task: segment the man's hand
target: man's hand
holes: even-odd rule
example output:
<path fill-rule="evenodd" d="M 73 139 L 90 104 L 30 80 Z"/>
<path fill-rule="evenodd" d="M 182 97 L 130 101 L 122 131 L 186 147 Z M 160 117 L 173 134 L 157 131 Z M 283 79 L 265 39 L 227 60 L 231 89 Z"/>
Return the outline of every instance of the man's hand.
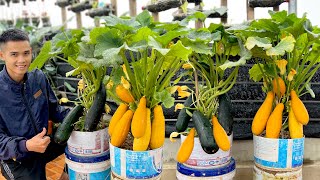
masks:
<path fill-rule="evenodd" d="M 44 153 L 46 149 L 50 142 L 50 138 L 49 136 L 45 136 L 46 134 L 46 128 L 43 128 L 42 132 L 38 134 L 30 139 L 26 141 L 26 148 L 30 151 L 41 153 Z"/>

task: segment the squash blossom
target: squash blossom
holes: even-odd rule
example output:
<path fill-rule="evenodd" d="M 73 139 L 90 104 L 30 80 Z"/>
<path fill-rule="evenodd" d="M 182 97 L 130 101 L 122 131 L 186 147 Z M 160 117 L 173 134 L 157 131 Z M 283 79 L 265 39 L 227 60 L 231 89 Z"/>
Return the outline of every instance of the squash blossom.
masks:
<path fill-rule="evenodd" d="M 111 90 L 114 84 L 112 80 L 111 80 L 107 83 L 106 88 L 106 89 L 110 90 L 110 88 Z"/>
<path fill-rule="evenodd" d="M 123 64 L 122 67 L 124 73 L 127 79 L 130 80 L 127 72 L 125 64 Z"/>
<path fill-rule="evenodd" d="M 288 62 L 286 61 L 288 60 L 283 59 L 281 60 L 276 60 L 276 63 L 278 67 L 280 70 L 280 74 L 283 75 L 286 73 L 286 66 Z"/>
<path fill-rule="evenodd" d="M 184 105 L 180 103 L 177 103 L 175 107 L 175 111 L 174 109 L 175 113 L 177 110 L 180 110 L 184 108 Z"/>
<path fill-rule="evenodd" d="M 179 98 L 183 98 L 188 97 L 192 94 L 191 93 L 185 90 L 188 90 L 188 87 L 186 86 L 179 86 L 177 89 Z"/>
<path fill-rule="evenodd" d="M 82 78 L 80 81 L 79 79 L 78 85 L 78 89 L 82 91 L 84 88 L 84 83 Z"/>
<path fill-rule="evenodd" d="M 129 82 L 122 76 L 121 77 L 121 84 L 122 84 L 124 88 L 129 90 L 131 86 Z"/>
<path fill-rule="evenodd" d="M 292 69 L 291 69 L 289 73 L 287 79 L 289 80 L 287 81 L 292 81 L 295 74 L 297 74 L 296 70 Z"/>
<path fill-rule="evenodd" d="M 171 87 L 169 91 L 171 95 L 172 94 L 175 93 L 177 90 L 179 86 L 175 86 Z"/>
<path fill-rule="evenodd" d="M 182 65 L 182 68 L 185 69 L 190 69 L 194 67 L 189 63 L 186 63 Z"/>
<path fill-rule="evenodd" d="M 111 111 L 110 105 L 109 107 L 106 103 L 104 108 L 105 110 L 105 112 L 109 114 Z"/>
<path fill-rule="evenodd" d="M 59 104 L 64 103 L 70 102 L 69 101 L 69 99 L 67 98 L 63 98 L 65 97 L 61 98 L 59 101 Z"/>

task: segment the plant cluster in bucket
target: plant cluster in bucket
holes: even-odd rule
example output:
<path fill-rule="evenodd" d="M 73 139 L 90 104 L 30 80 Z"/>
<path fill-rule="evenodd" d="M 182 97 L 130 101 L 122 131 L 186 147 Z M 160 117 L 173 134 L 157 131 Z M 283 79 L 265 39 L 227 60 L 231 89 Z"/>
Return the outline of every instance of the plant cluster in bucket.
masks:
<path fill-rule="evenodd" d="M 320 46 L 319 35 L 320 29 L 316 27 L 312 27 L 305 15 L 300 19 L 294 14 L 287 15 L 286 11 L 280 12 L 270 12 L 271 18 L 253 21 L 245 31 L 238 32 L 240 33 L 245 43 L 245 47 L 249 50 L 256 63 L 253 66 L 249 71 L 250 77 L 255 81 L 263 81 L 263 90 L 266 94 L 266 98 L 254 117 L 252 124 L 252 133 L 257 136 L 263 135 L 267 138 L 303 138 L 303 125 L 307 125 L 309 121 L 309 116 L 306 108 L 300 97 L 305 94 L 310 94 L 314 99 L 315 95 L 311 88 L 310 82 L 320 66 Z"/>
<path fill-rule="evenodd" d="M 214 154 L 220 149 L 223 151 L 230 151 L 231 143 L 228 137 L 232 134 L 233 120 L 231 103 L 227 93 L 235 84 L 238 73 L 239 66 L 245 64 L 247 59 L 251 57 L 248 51 L 244 47 L 242 43 L 232 32 L 225 29 L 223 25 L 215 24 L 210 24 L 209 28 L 203 28 L 196 30 L 190 30 L 189 39 L 182 39 L 183 44 L 187 44 L 193 49 L 192 53 L 189 57 L 189 62 L 182 67 L 187 70 L 184 75 L 188 75 L 195 88 L 184 88 L 190 90 L 189 96 L 183 104 L 178 104 L 175 109 L 181 109 L 177 118 L 176 127 L 177 132 L 171 133 L 171 138 L 176 137 L 180 134 L 189 134 L 182 143 L 176 157 L 177 161 L 184 164 L 189 158 L 193 150 L 195 137 L 199 138 L 202 149 L 208 154 Z M 194 128 L 188 129 L 188 123 L 192 117 Z M 195 37 L 200 34 L 202 38 Z"/>

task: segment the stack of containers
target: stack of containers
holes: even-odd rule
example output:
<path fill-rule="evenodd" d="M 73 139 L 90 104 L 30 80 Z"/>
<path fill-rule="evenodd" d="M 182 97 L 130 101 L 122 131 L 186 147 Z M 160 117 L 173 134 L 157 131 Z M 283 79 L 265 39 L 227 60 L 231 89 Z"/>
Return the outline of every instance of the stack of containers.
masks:
<path fill-rule="evenodd" d="M 107 128 L 92 132 L 87 132 L 73 131 L 67 143 L 67 147 L 65 151 L 66 161 L 67 166 L 68 164 L 68 172 L 70 180 L 84 179 L 99 179 L 110 180 L 110 163 L 109 142 L 108 129 Z"/>
<path fill-rule="evenodd" d="M 214 154 L 208 154 L 202 149 L 199 138 L 195 137 L 194 142 L 194 147 L 192 152 L 189 158 L 186 162 L 182 164 L 178 162 L 177 167 L 176 176 L 178 180 L 206 179 L 217 180 L 232 180 L 235 175 L 236 169 L 235 161 L 231 155 L 231 147 L 229 151 L 224 151 L 220 149 Z M 228 137 L 231 144 L 232 144 L 233 133 Z M 186 136 L 181 135 L 181 144 L 186 138 Z"/>

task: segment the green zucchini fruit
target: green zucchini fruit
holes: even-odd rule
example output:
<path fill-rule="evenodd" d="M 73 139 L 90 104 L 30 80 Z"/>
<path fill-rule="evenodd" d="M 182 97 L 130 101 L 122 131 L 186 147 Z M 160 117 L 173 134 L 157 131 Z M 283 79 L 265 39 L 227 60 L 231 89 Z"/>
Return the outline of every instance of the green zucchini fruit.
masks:
<path fill-rule="evenodd" d="M 194 111 L 193 114 L 192 118 L 198 135 L 199 137 L 200 143 L 204 151 L 209 154 L 213 154 L 219 150 L 219 148 L 214 139 L 213 134 L 213 130 L 212 126 L 210 122 L 202 113 L 198 111 Z"/>
<path fill-rule="evenodd" d="M 73 130 L 73 124 L 78 121 L 81 116 L 82 116 L 83 110 L 84 109 L 81 105 L 77 105 L 69 112 L 62 122 L 58 127 L 54 135 L 54 137 L 53 139 L 55 143 L 63 145 L 64 144 L 67 142 Z"/>
<path fill-rule="evenodd" d="M 105 87 L 102 82 L 101 85 L 95 96 L 94 100 L 86 115 L 85 119 L 84 128 L 85 131 L 92 131 L 96 130 L 96 128 L 101 118 L 102 113 L 104 112 L 104 108 L 106 101 L 106 91 Z"/>
<path fill-rule="evenodd" d="M 176 123 L 176 130 L 179 132 L 183 132 L 187 129 L 188 125 L 189 120 L 190 122 L 191 116 L 188 115 L 186 111 L 186 108 L 182 108 L 184 109 L 181 109 L 178 115 Z M 192 95 L 191 95 L 185 100 L 184 105 L 184 107 L 195 107 L 192 105 L 193 103 Z"/>
<path fill-rule="evenodd" d="M 233 120 L 232 107 L 230 99 L 228 95 L 227 94 L 223 94 L 221 95 L 220 95 L 218 99 L 219 99 L 218 116 L 217 115 L 218 119 L 219 122 L 226 132 L 228 136 L 232 134 L 233 126 Z"/>

